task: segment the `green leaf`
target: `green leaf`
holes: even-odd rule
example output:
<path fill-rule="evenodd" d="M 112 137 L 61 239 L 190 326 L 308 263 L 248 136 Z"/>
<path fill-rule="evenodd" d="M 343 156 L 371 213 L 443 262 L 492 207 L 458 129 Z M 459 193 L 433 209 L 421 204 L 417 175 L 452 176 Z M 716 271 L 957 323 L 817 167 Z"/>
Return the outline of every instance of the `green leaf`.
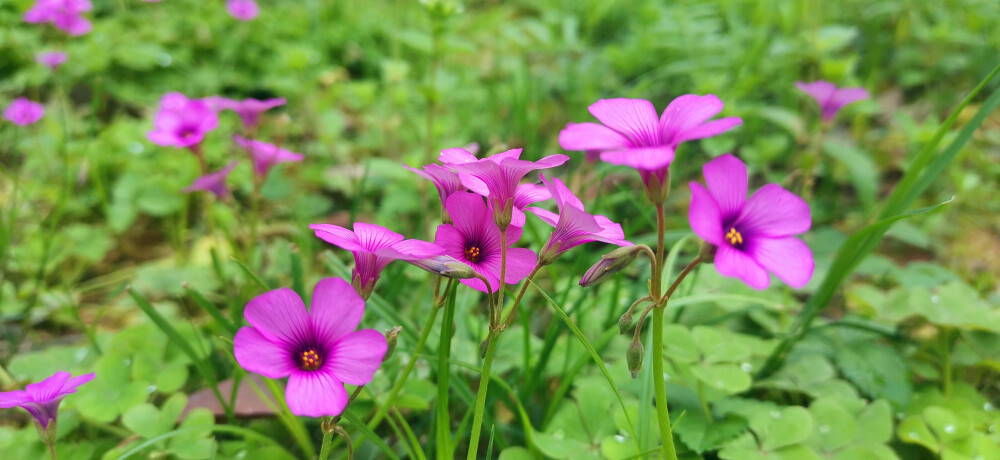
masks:
<path fill-rule="evenodd" d="M 815 430 L 809 444 L 825 452 L 833 452 L 851 443 L 856 437 L 858 430 L 853 416 L 841 406 L 839 402 L 831 399 L 814 400 L 808 409 L 815 423 Z"/>
<path fill-rule="evenodd" d="M 863 409 L 856 419 L 857 429 L 857 441 L 863 443 L 885 443 L 890 441 L 892 437 L 893 422 L 892 417 L 892 409 L 888 401 L 880 399 L 873 402 Z"/>
<path fill-rule="evenodd" d="M 750 388 L 752 381 L 751 377 L 747 372 L 743 371 L 739 365 L 732 363 L 718 363 L 720 364 L 696 365 L 691 367 L 691 372 L 701 381 L 710 387 L 729 394 L 739 393 Z"/>
<path fill-rule="evenodd" d="M 687 447 L 700 454 L 716 449 L 726 442 L 745 432 L 748 426 L 747 419 L 731 414 L 719 419 L 709 421 L 703 412 L 695 410 L 686 412 L 684 416 L 673 428 L 674 432 Z"/>
<path fill-rule="evenodd" d="M 847 169 L 851 181 L 863 206 L 867 209 L 871 208 L 875 201 L 876 191 L 878 184 L 878 169 L 870 155 L 855 146 L 830 140 L 824 144 L 824 152 Z"/>
<path fill-rule="evenodd" d="M 761 446 L 764 450 L 773 451 L 783 447 L 801 443 L 808 439 L 813 430 L 814 423 L 809 411 L 799 406 L 790 406 L 779 410 L 761 411 L 750 418 L 750 427 L 758 436 L 761 440 Z"/>
<path fill-rule="evenodd" d="M 846 378 L 852 382 L 863 392 L 873 398 L 882 398 L 886 399 L 897 407 L 903 407 L 908 403 L 912 390 L 912 385 L 906 365 L 899 355 L 890 347 L 874 341 L 851 342 L 837 349 L 835 356 L 835 362 Z"/>
<path fill-rule="evenodd" d="M 925 408 L 922 415 L 925 422 L 931 429 L 936 438 L 944 444 L 948 444 L 954 441 L 965 437 L 969 435 L 972 428 L 971 424 L 967 418 L 960 416 L 945 408 L 936 406 Z"/>
<path fill-rule="evenodd" d="M 902 442 L 913 443 L 921 445 L 927 448 L 933 452 L 939 452 L 940 444 L 925 423 L 922 417 L 918 416 L 912 416 L 903 420 L 897 429 L 897 435 Z"/>

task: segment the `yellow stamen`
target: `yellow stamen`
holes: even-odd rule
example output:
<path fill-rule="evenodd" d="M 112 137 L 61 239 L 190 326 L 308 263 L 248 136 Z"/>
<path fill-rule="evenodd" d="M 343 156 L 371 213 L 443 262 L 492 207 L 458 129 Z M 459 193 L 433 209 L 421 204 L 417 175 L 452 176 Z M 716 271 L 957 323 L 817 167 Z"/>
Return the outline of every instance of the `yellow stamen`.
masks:
<path fill-rule="evenodd" d="M 312 349 L 302 352 L 300 359 L 301 361 L 301 367 L 306 370 L 315 370 L 319 368 L 322 364 L 322 360 L 318 353 L 315 350 Z"/>
<path fill-rule="evenodd" d="M 732 246 L 742 245 L 744 241 L 742 236 L 735 228 L 731 228 L 729 232 L 724 236 L 729 242 Z"/>
<path fill-rule="evenodd" d="M 464 254 L 467 260 L 471 262 L 478 262 L 478 257 L 479 259 L 481 253 L 480 248 L 475 246 L 465 249 Z"/>

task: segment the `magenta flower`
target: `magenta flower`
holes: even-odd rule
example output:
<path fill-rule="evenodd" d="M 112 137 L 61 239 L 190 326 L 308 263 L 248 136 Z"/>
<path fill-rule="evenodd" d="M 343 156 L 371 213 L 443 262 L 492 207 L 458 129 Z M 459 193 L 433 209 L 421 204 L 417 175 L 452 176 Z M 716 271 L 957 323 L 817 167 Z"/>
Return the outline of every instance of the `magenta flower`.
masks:
<path fill-rule="evenodd" d="M 199 191 L 206 191 L 214 194 L 219 199 L 223 199 L 229 196 L 229 191 L 225 183 L 228 176 L 237 165 L 237 161 L 233 161 L 224 168 L 216 172 L 207 174 L 198 178 L 188 187 L 183 190 L 188 193 Z"/>
<path fill-rule="evenodd" d="M 261 177 L 266 176 L 267 172 L 274 166 L 280 163 L 293 162 L 299 162 L 304 159 L 304 155 L 280 148 L 272 144 L 260 141 L 247 139 L 235 134 L 233 137 L 235 143 L 250 153 L 252 157 L 254 165 L 254 173 Z"/>
<path fill-rule="evenodd" d="M 843 88 L 838 88 L 830 82 L 822 81 L 816 81 L 811 83 L 795 82 L 796 87 L 816 100 L 819 106 L 822 119 L 826 121 L 832 120 L 843 106 L 861 100 L 867 99 L 870 97 L 868 92 L 863 88 L 859 87 Z"/>
<path fill-rule="evenodd" d="M 439 160 L 452 170 L 458 173 L 463 184 L 470 190 L 487 198 L 493 211 L 494 221 L 502 228 L 506 228 L 512 221 L 514 210 L 513 204 L 518 186 L 522 178 L 530 172 L 535 170 L 552 168 L 563 164 L 568 160 L 567 156 L 558 154 L 545 157 L 535 162 L 519 159 L 522 149 L 515 149 L 495 154 L 487 158 L 477 159 L 473 154 L 462 148 L 450 148 L 442 151 Z"/>
<path fill-rule="evenodd" d="M 214 110 L 231 110 L 237 113 L 246 129 L 251 129 L 256 128 L 259 123 L 260 114 L 270 109 L 281 106 L 286 104 L 286 98 L 275 98 L 263 100 L 259 100 L 251 98 L 240 100 L 235 100 L 216 96 L 204 99 Z"/>
<path fill-rule="evenodd" d="M 621 246 L 632 246 L 632 243 L 624 239 L 624 234 L 621 226 L 602 215 L 591 215 L 586 212 L 582 203 L 561 180 L 553 177 L 550 181 L 540 174 L 540 178 L 556 203 L 559 213 L 557 214 L 547 210 L 535 207 L 527 208 L 544 222 L 555 228 L 539 256 L 543 264 L 550 264 L 565 252 L 574 247 L 589 242 L 598 241 Z"/>
<path fill-rule="evenodd" d="M 55 71 L 60 65 L 66 61 L 67 57 L 66 53 L 62 52 L 43 52 L 36 55 L 36 62 L 50 68 L 50 70 Z"/>
<path fill-rule="evenodd" d="M 54 441 L 55 430 L 49 430 L 50 423 L 56 421 L 58 407 L 63 398 L 70 394 L 75 393 L 78 387 L 94 379 L 95 373 L 86 374 L 71 378 L 71 373 L 63 371 L 59 371 L 42 381 L 27 385 L 23 391 L 0 392 L 0 408 L 20 407 L 26 410 L 33 416 L 40 435 L 47 445 Z M 45 439 L 50 435 L 51 439 Z"/>
<path fill-rule="evenodd" d="M 4 111 L 3 115 L 5 119 L 19 126 L 27 126 L 35 123 L 43 117 L 45 110 L 43 105 L 29 100 L 23 97 L 19 97 L 12 102 Z"/>
<path fill-rule="evenodd" d="M 259 14 L 259 8 L 257 4 L 254 0 L 227 0 L 226 8 L 230 15 L 234 18 L 241 21 L 249 21 L 255 19 Z"/>
<path fill-rule="evenodd" d="M 387 342 L 382 334 L 372 329 L 356 330 L 364 313 L 364 302 L 345 281 L 338 278 L 326 278 L 317 283 L 312 296 L 311 308 L 308 313 L 301 298 L 291 289 L 281 288 L 259 295 L 247 304 L 244 313 L 250 326 L 241 328 L 234 338 L 234 356 L 242 368 L 273 379 L 288 377 L 285 397 L 289 408 L 294 415 L 314 417 L 341 415 L 348 402 L 348 396 L 343 384 L 362 385 L 369 383 L 387 351 Z"/>
<path fill-rule="evenodd" d="M 364 300 L 369 297 L 383 269 L 391 262 L 395 260 L 413 261 L 443 254 L 443 249 L 429 242 L 413 239 L 407 240 L 401 235 L 374 224 L 355 222 L 353 225 L 354 231 L 333 224 L 312 224 L 308 227 L 314 231 L 317 237 L 331 244 L 352 252 L 355 259 L 355 266 L 352 273 L 352 284 Z"/>
<path fill-rule="evenodd" d="M 191 148 L 201 143 L 207 133 L 215 129 L 218 125 L 218 118 L 216 114 L 205 102 L 195 99 L 190 99 L 180 93 L 172 92 L 164 95 L 161 99 L 159 109 L 154 120 L 154 130 L 146 134 L 150 141 L 158 145 L 180 148 Z"/>
<path fill-rule="evenodd" d="M 429 164 L 424 166 L 422 170 L 403 165 L 405 168 L 428 180 L 432 181 L 437 189 L 442 205 L 446 202 L 448 197 L 457 192 L 466 190 L 458 174 L 442 166 L 435 164 Z"/>
<path fill-rule="evenodd" d="M 720 275 L 738 278 L 754 289 L 764 289 L 770 284 L 768 271 L 795 289 L 808 284 L 813 272 L 814 262 L 811 250 L 804 242 L 793 236 L 808 231 L 811 225 L 810 207 L 804 200 L 776 184 L 765 185 L 747 199 L 748 173 L 743 162 L 727 153 L 703 165 L 707 188 L 695 182 L 690 183 L 692 197 L 689 212 L 689 221 L 694 233 L 717 248 L 714 263 Z"/>
<path fill-rule="evenodd" d="M 670 102 L 658 119 L 653 103 L 646 100 L 621 98 L 600 100 L 588 107 L 591 114 L 602 123 L 571 123 L 559 133 L 559 143 L 565 150 L 600 151 L 600 159 L 609 163 L 633 167 L 638 170 L 648 190 L 659 190 L 664 183 L 668 167 L 674 158 L 674 150 L 683 142 L 710 137 L 725 132 L 742 123 L 739 117 L 730 117 L 708 121 L 723 109 L 724 105 L 715 95 L 700 96 L 688 94 L 679 97 Z"/>
<path fill-rule="evenodd" d="M 91 0 L 39 0 L 24 14 L 23 19 L 29 23 L 51 23 L 57 28 L 74 36 L 78 36 L 88 33 L 92 28 L 92 23 L 81 15 L 85 12 L 92 10 Z"/>
<path fill-rule="evenodd" d="M 544 186 L 536 184 L 524 183 L 517 186 L 514 197 L 510 225 L 518 227 L 523 227 L 526 222 L 526 217 L 524 213 L 525 207 L 534 203 L 547 200 L 552 198 L 550 190 Z M 493 205 L 493 201 L 487 203 L 491 212 L 494 212 Z"/>
<path fill-rule="evenodd" d="M 496 292 L 500 287 L 501 253 L 501 234 L 482 198 L 472 193 L 463 192 L 454 194 L 447 200 L 446 207 L 454 223 L 438 225 L 434 242 L 444 250 L 444 254 L 465 263 L 489 281 L 489 291 L 481 279 L 462 279 L 462 283 L 482 292 Z M 536 254 L 529 249 L 509 247 L 519 240 L 523 229 L 512 226 L 507 229 L 507 260 L 505 278 L 506 284 L 516 284 L 529 275 L 536 262 Z"/>

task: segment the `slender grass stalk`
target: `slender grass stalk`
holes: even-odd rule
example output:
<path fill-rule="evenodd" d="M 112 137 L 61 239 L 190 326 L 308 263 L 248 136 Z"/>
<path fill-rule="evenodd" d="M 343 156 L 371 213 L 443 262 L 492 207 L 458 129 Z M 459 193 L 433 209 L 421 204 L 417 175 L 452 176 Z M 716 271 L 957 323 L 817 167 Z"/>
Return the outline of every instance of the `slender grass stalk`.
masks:
<path fill-rule="evenodd" d="M 440 331 L 440 343 L 438 349 L 438 375 L 437 380 L 438 397 L 436 413 L 437 429 L 436 427 L 437 458 L 444 460 L 452 459 L 451 439 L 450 441 L 451 429 L 449 406 L 449 390 L 450 380 L 449 362 L 451 354 L 451 343 L 455 310 L 456 285 L 450 279 L 446 292 L 447 300 L 445 301 L 444 314 Z"/>
<path fill-rule="evenodd" d="M 467 460 L 476 460 L 478 455 L 478 447 L 484 412 L 486 399 L 486 394 L 488 389 L 492 364 L 497 341 L 500 335 L 491 330 L 487 338 L 487 348 L 477 392 L 477 397 L 474 409 L 473 423 L 470 438 L 470 443 L 467 456 Z"/>
<path fill-rule="evenodd" d="M 663 448 L 660 451 L 660 458 L 676 460 L 677 456 L 673 440 L 666 395 L 663 355 L 663 324 L 664 308 L 656 308 L 653 312 L 652 338 L 653 380 L 657 416 Z"/>

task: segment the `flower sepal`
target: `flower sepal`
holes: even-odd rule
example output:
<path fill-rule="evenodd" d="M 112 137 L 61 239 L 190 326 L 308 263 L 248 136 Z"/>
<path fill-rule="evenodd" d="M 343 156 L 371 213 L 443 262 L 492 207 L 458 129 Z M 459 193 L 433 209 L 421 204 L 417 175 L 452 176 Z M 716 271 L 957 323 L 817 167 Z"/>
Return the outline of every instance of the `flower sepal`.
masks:
<path fill-rule="evenodd" d="M 707 242 L 703 242 L 699 250 L 698 258 L 700 259 L 701 263 L 713 263 L 714 261 L 717 250 L 717 247 Z"/>
<path fill-rule="evenodd" d="M 52 418 L 45 427 L 39 420 L 35 419 L 35 426 L 38 434 L 43 443 L 47 445 L 52 445 L 56 442 L 57 428 L 57 419 Z"/>
<path fill-rule="evenodd" d="M 662 171 L 652 172 L 643 172 L 642 176 L 644 191 L 647 198 L 654 204 L 660 204 L 665 203 L 670 194 L 670 172 L 668 168 Z"/>

